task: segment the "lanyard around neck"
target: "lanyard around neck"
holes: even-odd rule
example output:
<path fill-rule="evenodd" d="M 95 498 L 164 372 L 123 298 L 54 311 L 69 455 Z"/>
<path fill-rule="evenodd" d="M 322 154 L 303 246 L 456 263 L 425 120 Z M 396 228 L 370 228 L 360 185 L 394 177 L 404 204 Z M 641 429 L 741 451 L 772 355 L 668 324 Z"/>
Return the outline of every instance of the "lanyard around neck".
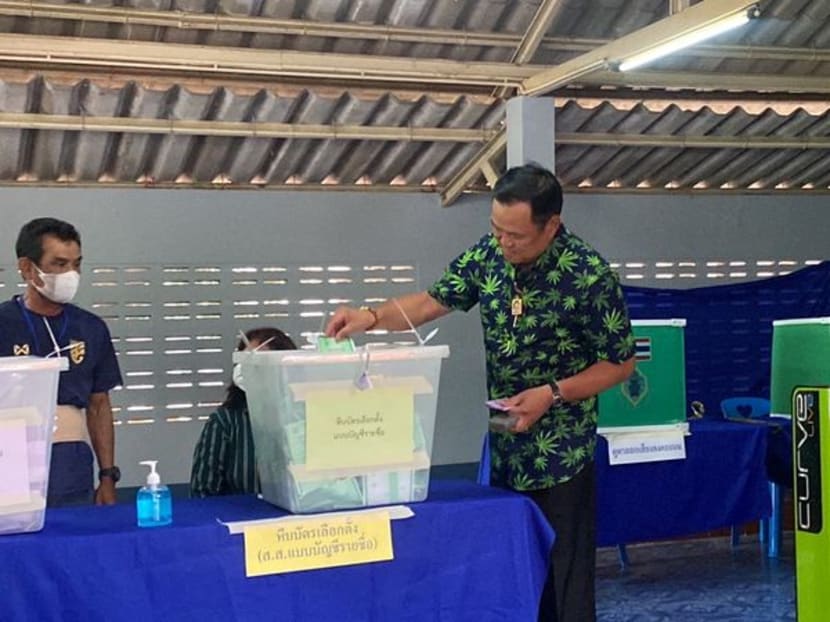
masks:
<path fill-rule="evenodd" d="M 65 336 L 68 325 L 68 310 L 65 306 L 62 313 L 62 320 L 59 334 L 56 340 L 48 319 L 44 316 L 40 316 L 45 324 L 47 331 L 55 349 L 49 355 L 57 354 L 61 350 L 59 343 Z M 40 354 L 41 350 L 39 345 L 39 341 L 35 327 L 34 320 L 35 314 L 30 311 L 25 305 L 22 296 L 18 296 L 17 301 L 22 313 L 25 322 L 34 342 L 35 349 L 35 353 Z"/>

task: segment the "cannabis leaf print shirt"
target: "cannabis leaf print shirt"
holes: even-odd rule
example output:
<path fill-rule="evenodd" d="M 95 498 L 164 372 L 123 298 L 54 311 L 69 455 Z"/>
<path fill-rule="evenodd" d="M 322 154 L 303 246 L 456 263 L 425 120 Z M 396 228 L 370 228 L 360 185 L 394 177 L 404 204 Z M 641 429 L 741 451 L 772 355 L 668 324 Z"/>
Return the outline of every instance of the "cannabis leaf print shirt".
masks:
<path fill-rule="evenodd" d="M 505 260 L 496 239 L 490 233 L 452 261 L 442 276 L 427 293 L 447 308 L 467 311 L 478 303 L 484 336 L 488 391 L 491 399 L 512 397 L 524 390 L 574 375 L 599 361 L 624 362 L 634 355 L 634 343 L 627 311 L 617 275 L 599 254 L 578 237 L 561 225 L 552 243 L 533 265 L 517 269 Z M 544 489 L 568 481 L 593 459 L 596 445 L 597 398 L 590 398 L 551 409 L 526 433 L 516 434 L 491 432 L 491 483 L 521 491 Z M 510 308 L 515 298 L 521 298 L 521 314 L 514 318 Z"/>

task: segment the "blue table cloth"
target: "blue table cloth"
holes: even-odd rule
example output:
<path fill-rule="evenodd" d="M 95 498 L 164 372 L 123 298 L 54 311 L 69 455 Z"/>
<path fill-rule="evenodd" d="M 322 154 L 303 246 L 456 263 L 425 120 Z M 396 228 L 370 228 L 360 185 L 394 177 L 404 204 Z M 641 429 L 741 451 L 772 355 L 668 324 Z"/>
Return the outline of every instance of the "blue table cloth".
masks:
<path fill-rule="evenodd" d="M 45 529 L 40 533 L 0 536 L 0 621 L 35 622 L 210 621 L 379 621 L 535 621 L 553 533 L 534 504 L 521 495 L 459 481 L 432 481 L 428 501 L 411 505 L 416 517 L 391 522 L 395 560 L 361 565 L 251 578 L 245 578 L 242 535 L 231 536 L 217 521 L 253 520 L 285 513 L 252 497 L 225 497 L 175 502 L 173 526 L 138 530 L 132 505 L 47 510 Z"/>
<path fill-rule="evenodd" d="M 686 437 L 686 459 L 669 461 L 609 466 L 606 440 L 600 436 L 596 454 L 598 481 L 598 545 L 604 546 L 679 537 L 742 524 L 769 517 L 771 512 L 770 498 L 765 462 L 767 450 L 767 428 L 716 420 L 698 420 L 690 423 L 691 435 Z"/>

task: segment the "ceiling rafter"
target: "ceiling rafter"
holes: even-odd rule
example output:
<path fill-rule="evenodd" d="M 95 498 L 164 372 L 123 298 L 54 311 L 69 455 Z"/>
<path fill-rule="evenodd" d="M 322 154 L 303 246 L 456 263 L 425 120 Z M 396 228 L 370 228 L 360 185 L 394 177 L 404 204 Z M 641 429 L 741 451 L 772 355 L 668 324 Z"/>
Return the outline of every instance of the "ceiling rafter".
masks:
<path fill-rule="evenodd" d="M 527 28 L 512 56 L 510 62 L 517 65 L 522 65 L 527 63 L 532 59 L 543 39 L 545 33 L 549 30 L 551 25 L 562 9 L 563 0 L 543 0 Z M 510 93 L 510 89 L 506 87 L 499 87 L 494 93 L 494 97 L 505 97 Z"/>
<path fill-rule="evenodd" d="M 423 59 L 259 49 L 86 38 L 25 35 L 0 33 L 0 60 L 20 66 L 69 67 L 103 66 L 113 68 L 149 71 L 163 71 L 204 75 L 231 74 L 253 76 L 282 76 L 306 78 L 350 80 L 365 84 L 372 81 L 483 85 L 488 86 L 519 86 L 520 82 L 542 69 L 534 66 L 518 66 L 505 63 L 467 62 L 436 59 Z"/>
<path fill-rule="evenodd" d="M 97 6 L 68 3 L 33 2 L 29 0 L 0 0 L 0 15 L 31 19 L 38 18 L 142 26 L 153 26 L 185 30 L 313 36 L 318 37 L 445 45 L 519 48 L 526 34 L 418 27 L 412 28 L 382 24 L 363 24 L 275 18 L 256 16 L 188 12 L 179 10 L 166 11 L 138 9 L 133 7 Z M 830 62 L 830 48 L 803 48 L 779 46 L 715 45 L 702 44 L 684 51 L 683 55 L 717 58 L 820 62 Z M 582 53 L 610 43 L 611 39 L 550 36 L 543 36 L 539 43 L 539 47 L 556 51 Z"/>
<path fill-rule="evenodd" d="M 485 129 L 440 128 L 401 126 L 333 125 L 298 123 L 227 121 L 209 120 L 194 120 L 124 117 L 85 116 L 32 113 L 0 113 L 0 128 L 63 131 L 114 132 L 165 135 L 188 135 L 228 137 L 346 140 L 384 140 L 423 142 L 484 142 L 496 132 Z"/>
<path fill-rule="evenodd" d="M 519 87 L 525 92 L 533 94 L 541 88 L 551 90 L 570 85 L 606 85 L 636 88 L 682 88 L 733 91 L 762 91 L 784 93 L 826 93 L 830 84 L 826 79 L 792 74 L 777 75 L 757 74 L 738 75 L 700 72 L 637 71 L 624 73 L 605 71 L 606 61 L 600 51 L 595 51 L 552 68 L 504 63 L 472 62 L 258 49 L 85 38 L 24 35 L 0 33 L 0 62 L 12 64 L 15 71 L 23 67 L 45 71 L 59 69 L 83 68 L 111 74 L 115 71 L 143 73 L 147 76 L 171 74 L 187 77 L 232 76 L 249 82 L 277 76 L 299 80 L 320 79 L 359 85 L 364 88 L 400 85 L 402 89 L 413 84 L 445 86 Z M 542 88 L 535 82 L 542 73 L 547 84 Z"/>
<path fill-rule="evenodd" d="M 529 62 L 535 54 L 544 37 L 545 33 L 549 30 L 553 22 L 563 9 L 563 0 L 543 0 L 527 28 L 510 61 L 512 63 L 521 65 Z"/>
<path fill-rule="evenodd" d="M 735 91 L 747 91 L 778 93 L 791 93 L 795 98 L 799 93 L 830 94 L 830 79 L 825 76 L 805 76 L 790 74 L 736 74 L 722 73 L 710 74 L 691 72 L 641 71 L 620 72 L 612 71 L 598 71 L 579 79 L 582 85 L 597 85 L 617 87 L 684 89 Z"/>
<path fill-rule="evenodd" d="M 0 113 L 0 129 L 22 129 L 57 131 L 112 132 L 180 136 L 201 136 L 302 139 L 449 142 L 463 143 L 482 142 L 501 134 L 497 130 L 396 126 L 330 125 L 298 123 L 224 121 L 66 115 L 35 113 Z M 767 136 L 667 135 L 582 132 L 578 133 L 556 133 L 556 141 L 558 145 L 665 148 L 742 149 L 797 149 L 801 150 L 830 149 L 830 137 L 816 136 L 783 137 Z"/>
<path fill-rule="evenodd" d="M 674 135 L 638 134 L 622 134 L 588 132 L 584 133 L 556 133 L 556 144 L 575 146 L 633 147 L 654 148 L 703 149 L 746 149 L 779 150 L 783 149 L 816 150 L 830 149 L 830 137 L 812 136 L 787 137 L 767 136 Z"/>
<path fill-rule="evenodd" d="M 751 0 L 703 0 L 699 4 L 633 32 L 609 43 L 556 66 L 540 72 L 523 81 L 518 91 L 525 95 L 535 95 L 547 93 L 557 88 L 577 81 L 593 72 L 607 67 L 609 63 L 647 51 L 660 44 L 714 22 L 721 17 L 749 7 L 755 3 Z M 442 202 L 445 206 L 454 202 L 468 184 L 480 174 L 482 164 L 491 160 L 500 150 L 494 152 L 492 148 L 497 141 L 506 143 L 506 137 L 497 135 L 458 173 L 448 182 L 442 194 Z"/>

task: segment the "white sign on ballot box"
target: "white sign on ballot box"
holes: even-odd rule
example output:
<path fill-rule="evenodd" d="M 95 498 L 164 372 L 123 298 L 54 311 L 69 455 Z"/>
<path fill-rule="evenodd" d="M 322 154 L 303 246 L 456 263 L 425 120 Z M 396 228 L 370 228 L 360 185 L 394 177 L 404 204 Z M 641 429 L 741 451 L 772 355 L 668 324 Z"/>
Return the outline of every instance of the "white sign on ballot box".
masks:
<path fill-rule="evenodd" d="M 32 408 L 0 409 L 0 507 L 17 505 L 30 502 L 30 497 L 29 459 L 26 429 L 27 418 L 31 416 Z"/>

